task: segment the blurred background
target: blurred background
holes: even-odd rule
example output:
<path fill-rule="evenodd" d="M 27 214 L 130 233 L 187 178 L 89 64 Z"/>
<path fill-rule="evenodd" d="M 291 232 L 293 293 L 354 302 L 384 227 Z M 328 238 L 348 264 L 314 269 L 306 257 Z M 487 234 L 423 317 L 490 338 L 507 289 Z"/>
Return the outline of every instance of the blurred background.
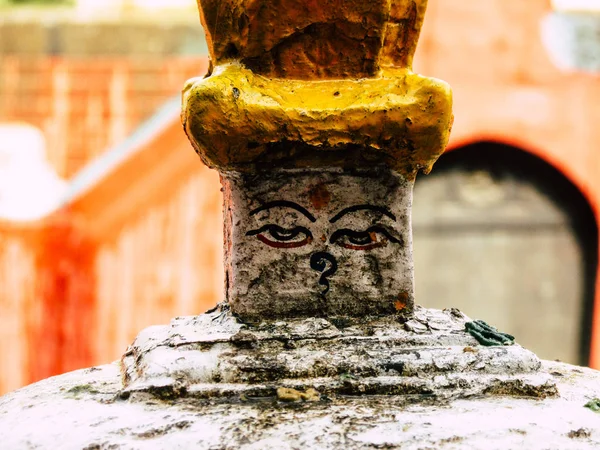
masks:
<path fill-rule="evenodd" d="M 221 199 L 218 174 L 203 166 L 188 143 L 179 121 L 180 90 L 186 79 L 207 73 L 207 49 L 194 0 L 0 0 L 0 394 L 49 376 L 118 359 L 137 333 L 147 326 L 169 322 L 172 317 L 202 313 L 221 299 L 223 289 Z M 515 335 L 518 341 L 544 358 L 600 367 L 600 290 L 598 286 L 598 213 L 600 190 L 600 0 L 462 0 L 431 0 L 415 64 L 417 72 L 447 80 L 454 88 L 456 120 L 450 147 L 429 176 L 419 176 L 415 189 L 414 228 L 417 303 L 431 307 L 455 307 Z"/>

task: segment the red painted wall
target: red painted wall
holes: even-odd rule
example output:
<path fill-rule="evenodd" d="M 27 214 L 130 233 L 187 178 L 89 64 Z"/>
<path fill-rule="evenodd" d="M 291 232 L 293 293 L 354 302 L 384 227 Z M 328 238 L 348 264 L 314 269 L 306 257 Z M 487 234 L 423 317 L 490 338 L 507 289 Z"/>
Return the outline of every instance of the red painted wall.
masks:
<path fill-rule="evenodd" d="M 25 122 L 40 128 L 45 134 L 49 160 L 61 176 L 69 179 L 90 160 L 123 140 L 144 120 L 151 116 L 169 97 L 177 95 L 186 79 L 205 74 L 206 62 L 204 58 L 133 58 L 121 57 L 93 58 L 28 57 L 6 56 L 0 58 L 0 122 Z"/>

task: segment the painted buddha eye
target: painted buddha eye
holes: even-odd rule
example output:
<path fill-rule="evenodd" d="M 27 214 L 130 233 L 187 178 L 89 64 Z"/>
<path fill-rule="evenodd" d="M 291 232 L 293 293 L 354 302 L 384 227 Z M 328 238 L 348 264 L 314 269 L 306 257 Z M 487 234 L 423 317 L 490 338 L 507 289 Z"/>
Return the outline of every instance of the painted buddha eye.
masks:
<path fill-rule="evenodd" d="M 291 229 L 286 229 L 274 224 L 268 224 L 256 230 L 253 230 L 246 233 L 247 236 L 256 236 L 258 240 L 269 246 L 276 248 L 298 248 L 310 243 L 313 239 L 312 234 L 306 227 L 297 226 Z"/>
<path fill-rule="evenodd" d="M 373 226 L 364 231 L 356 231 L 348 229 L 340 229 L 333 233 L 330 239 L 331 244 L 336 244 L 344 248 L 355 250 L 370 250 L 387 246 L 388 242 L 401 243 L 400 239 L 396 238 L 387 230 L 381 226 Z"/>

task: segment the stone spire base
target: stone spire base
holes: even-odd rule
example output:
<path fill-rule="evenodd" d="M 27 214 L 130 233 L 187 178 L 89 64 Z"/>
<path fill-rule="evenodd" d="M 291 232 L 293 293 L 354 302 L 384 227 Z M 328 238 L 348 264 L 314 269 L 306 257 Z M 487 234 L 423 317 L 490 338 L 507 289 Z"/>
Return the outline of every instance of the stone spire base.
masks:
<path fill-rule="evenodd" d="M 226 297 L 232 312 L 249 321 L 291 317 L 327 317 L 346 316 L 353 317 L 408 314 L 413 308 L 413 271 L 410 220 L 412 182 L 386 168 L 346 171 L 341 169 L 319 170 L 277 170 L 258 174 L 229 173 L 224 176 L 226 245 L 236 251 L 226 251 Z"/>

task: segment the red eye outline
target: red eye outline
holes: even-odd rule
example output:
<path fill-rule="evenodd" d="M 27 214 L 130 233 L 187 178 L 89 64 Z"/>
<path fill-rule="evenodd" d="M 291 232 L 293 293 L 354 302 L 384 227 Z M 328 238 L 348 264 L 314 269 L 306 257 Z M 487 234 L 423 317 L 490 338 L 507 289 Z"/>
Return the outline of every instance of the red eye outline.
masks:
<path fill-rule="evenodd" d="M 299 248 L 312 242 L 313 238 L 312 233 L 307 228 L 299 226 L 295 227 L 292 229 L 286 229 L 274 224 L 268 224 L 259 229 L 250 231 L 245 234 L 248 236 L 256 236 L 258 240 L 271 247 L 282 249 L 288 249 Z M 290 242 L 301 234 L 305 234 L 305 238 L 300 241 Z"/>
<path fill-rule="evenodd" d="M 344 248 L 354 250 L 366 251 L 387 246 L 388 242 L 391 242 L 400 244 L 401 240 L 395 237 L 387 230 L 381 226 L 373 226 L 364 231 L 356 231 L 348 229 L 341 229 L 334 232 L 330 239 L 330 243 L 334 244 L 334 243 Z"/>

